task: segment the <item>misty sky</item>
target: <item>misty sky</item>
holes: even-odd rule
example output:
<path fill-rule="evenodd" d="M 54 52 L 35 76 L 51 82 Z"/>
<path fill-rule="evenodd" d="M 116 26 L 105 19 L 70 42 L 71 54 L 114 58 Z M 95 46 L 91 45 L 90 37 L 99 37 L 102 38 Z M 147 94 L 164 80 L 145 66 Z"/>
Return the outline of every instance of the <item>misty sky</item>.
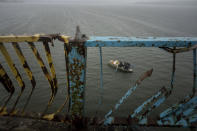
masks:
<path fill-rule="evenodd" d="M 89 2 L 94 1 L 98 1 L 98 2 L 102 0 L 27 0 L 25 1 L 45 1 L 49 2 L 52 1 L 50 2 L 59 1 L 78 1 L 82 2 L 87 1 Z M 164 1 L 162 0 L 103 0 L 104 1 L 113 1 L 120 2 L 125 1 L 129 2 L 134 1 Z M 192 1 L 190 0 L 164 0 L 167 1 Z"/>
<path fill-rule="evenodd" d="M 195 4 L 195 5 L 197 4 L 197 0 L 21 0 L 23 1 L 29 3 L 27 2 L 42 3 L 70 3 L 87 4 L 97 3 L 102 4 L 127 4 L 132 3 L 130 4 L 135 3 L 159 3 L 176 4 L 180 4 L 182 3 L 191 5 Z"/>
<path fill-rule="evenodd" d="M 100 1 L 105 2 L 116 2 L 120 3 L 125 2 L 160 2 L 169 1 L 167 2 L 174 1 L 180 2 L 185 1 L 197 1 L 195 0 L 23 0 L 26 2 L 69 2 L 67 1 L 72 2 L 81 2 L 79 3 L 88 2 L 102 2 Z"/>
<path fill-rule="evenodd" d="M 0 0 L 0 2 L 13 2 L 11 1 L 17 2 L 34 3 L 40 3 L 57 4 L 61 3 L 68 4 L 72 4 L 89 5 L 130 5 L 135 3 L 144 4 L 151 4 L 170 5 L 181 5 L 188 6 L 186 5 L 193 6 L 197 6 L 197 0 Z"/>

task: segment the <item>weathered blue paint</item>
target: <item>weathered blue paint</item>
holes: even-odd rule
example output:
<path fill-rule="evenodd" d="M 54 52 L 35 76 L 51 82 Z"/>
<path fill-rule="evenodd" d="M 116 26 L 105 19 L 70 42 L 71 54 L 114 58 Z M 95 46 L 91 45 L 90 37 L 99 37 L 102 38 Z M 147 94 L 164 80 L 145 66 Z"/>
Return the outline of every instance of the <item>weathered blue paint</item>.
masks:
<path fill-rule="evenodd" d="M 110 123 L 109 123 L 109 119 L 112 119 L 109 117 L 113 112 L 113 111 L 118 109 L 119 107 L 128 97 L 129 96 L 134 92 L 132 91 L 135 91 L 138 86 L 137 83 L 135 86 L 130 88 L 125 94 L 119 101 L 115 106 L 115 107 L 108 112 L 105 116 L 105 120 L 104 125 L 105 123 L 112 124 Z"/>
<path fill-rule="evenodd" d="M 197 114 L 195 114 L 189 117 L 189 123 L 192 123 L 197 121 Z"/>
<path fill-rule="evenodd" d="M 102 47 L 99 47 L 100 57 L 100 96 L 99 103 L 101 106 L 102 100 L 103 91 L 102 93 L 103 90 L 103 69 L 102 56 Z"/>
<path fill-rule="evenodd" d="M 144 118 L 143 119 L 139 121 L 139 124 L 143 125 L 147 124 L 147 118 L 146 117 Z"/>
<path fill-rule="evenodd" d="M 184 115 L 182 116 L 187 116 L 191 114 L 193 114 L 191 113 L 195 110 L 194 109 L 197 105 L 194 105 L 194 107 L 188 109 L 182 113 Z"/>
<path fill-rule="evenodd" d="M 105 119 L 106 119 L 112 114 L 113 110 L 112 109 L 105 115 Z"/>
<path fill-rule="evenodd" d="M 194 49 L 193 52 L 193 64 L 194 66 L 193 73 L 194 71 L 193 75 L 194 73 L 193 80 L 193 92 L 191 93 L 192 94 L 187 96 L 183 99 L 185 100 L 181 100 L 184 102 L 181 102 L 177 104 L 176 104 L 169 108 L 164 111 L 165 112 L 160 113 L 160 119 L 164 119 L 163 118 L 173 114 L 175 111 L 181 108 L 184 108 L 184 106 L 180 106 L 187 102 L 195 95 L 196 89 L 196 67 L 197 69 L 196 65 L 197 67 L 196 62 L 196 49 Z"/>
<path fill-rule="evenodd" d="M 170 87 L 172 90 L 173 86 L 173 85 L 175 73 L 174 70 L 171 75 L 171 85 Z"/>
<path fill-rule="evenodd" d="M 184 126 L 182 127 L 187 127 L 188 125 L 187 121 L 184 119 L 181 120 L 174 125 Z"/>
<path fill-rule="evenodd" d="M 176 68 L 175 70 L 176 62 L 176 53 L 173 53 L 173 58 L 172 71 L 171 80 L 171 84 L 170 88 L 172 91 L 173 87 L 173 85 L 175 73 Z M 175 47 L 174 48 L 175 50 Z"/>
<path fill-rule="evenodd" d="M 162 91 L 160 91 L 146 101 L 135 110 L 133 114 L 130 115 L 131 118 L 133 118 L 137 116 L 140 112 L 144 110 L 146 106 L 147 106 L 156 99 L 160 97 L 162 95 Z"/>
<path fill-rule="evenodd" d="M 158 92 L 147 100 L 140 106 L 136 109 L 132 115 L 130 115 L 131 118 L 129 122 L 138 122 L 138 124 L 148 125 L 152 121 L 148 121 L 148 117 L 151 112 L 160 105 L 168 98 L 172 91 L 175 73 L 175 54 L 178 53 L 193 50 L 193 61 L 194 67 L 193 72 L 193 89 L 192 94 L 189 95 L 183 100 L 177 104 L 161 113 L 159 118 L 153 122 L 154 124 L 163 126 L 166 125 L 172 125 L 189 126 L 197 122 L 197 115 L 196 111 L 197 107 L 197 96 L 195 96 L 196 88 L 196 73 L 196 55 L 197 41 L 197 37 L 115 37 L 111 36 L 103 37 L 95 36 L 87 38 L 85 35 L 80 33 L 79 27 L 77 27 L 75 38 L 70 38 L 68 43 L 67 37 L 60 35 L 50 35 L 50 37 L 40 37 L 38 41 L 51 41 L 56 38 L 60 40 L 65 42 L 65 51 L 67 72 L 68 80 L 67 78 L 69 101 L 69 112 L 72 117 L 79 118 L 82 118 L 84 110 L 85 98 L 85 89 L 86 67 L 86 53 L 87 47 L 99 47 L 100 55 L 100 93 L 101 99 L 102 97 L 103 80 L 102 51 L 102 47 L 175 47 L 173 48 L 162 48 L 165 50 L 173 54 L 173 69 L 171 77 L 171 88 L 166 88 L 164 87 Z M 138 81 L 137 79 L 136 85 L 128 90 L 124 95 L 109 112 L 105 116 L 104 125 L 112 124 L 116 117 L 111 117 L 112 113 L 120 107 L 124 102 L 136 89 L 145 77 L 143 75 Z M 186 48 L 180 48 L 176 49 L 176 47 L 188 47 Z M 101 104 L 102 98 L 98 103 Z M 147 72 L 145 74 L 148 76 L 150 76 Z M 10 40 L 4 40 L 8 42 Z M 76 122 L 78 125 L 78 121 Z M 75 116 L 80 116 L 76 117 Z M 79 120 L 83 119 L 78 119 Z"/>
<path fill-rule="evenodd" d="M 104 125 L 109 125 L 113 122 L 114 118 L 115 117 L 109 117 L 105 120 Z"/>
<path fill-rule="evenodd" d="M 194 49 L 193 52 L 193 67 L 194 65 L 193 69 L 193 73 L 194 71 L 193 76 L 193 94 L 195 94 L 196 90 L 196 86 L 197 82 L 196 84 L 197 78 L 196 80 L 197 75 L 196 77 L 197 73 L 197 69 L 196 56 L 196 49 Z"/>
<path fill-rule="evenodd" d="M 82 116 L 84 111 L 85 98 L 84 92 L 85 94 L 85 86 L 86 64 L 86 48 L 80 49 L 82 47 L 72 47 L 70 52 L 68 52 L 69 70 L 69 84 L 70 88 L 69 93 L 70 94 L 69 98 L 69 112 L 74 116 Z M 84 50 L 85 55 L 80 54 L 80 50 Z"/>
<path fill-rule="evenodd" d="M 173 46 L 180 47 L 186 47 L 197 44 L 197 37 L 123 37 L 105 36 L 91 36 L 93 37 L 89 37 L 85 44 L 86 47 L 135 47 L 133 46 L 140 47 L 175 47 Z"/>
<path fill-rule="evenodd" d="M 166 112 L 162 114 L 160 116 L 162 115 L 162 118 L 160 117 L 161 119 L 156 122 L 160 125 L 175 125 L 180 119 L 185 119 L 189 116 L 191 115 L 189 114 L 195 113 L 195 109 L 197 106 L 197 97 L 195 97 L 193 98 L 186 103 L 180 104 L 179 104 L 177 108 L 173 109 L 172 107 L 170 110 L 168 108 L 168 112 L 164 111 Z M 184 125 L 182 126 L 188 126 L 190 125 L 185 125 L 186 123 L 181 123 L 184 121 L 181 121 L 177 123 Z M 193 121 L 196 120 L 197 122 L 197 119 L 193 119 Z M 167 114 L 165 113 L 169 113 Z M 164 116 L 165 114 L 165 118 Z"/>
<path fill-rule="evenodd" d="M 135 86 L 129 89 L 126 93 L 119 101 L 115 106 L 115 110 L 117 110 L 119 107 L 128 97 L 129 96 L 134 92 L 132 91 L 135 91 L 138 86 L 137 83 Z"/>
<path fill-rule="evenodd" d="M 137 119 L 141 120 L 139 122 L 139 124 L 149 124 L 147 122 L 147 118 L 148 116 L 153 110 L 154 109 L 156 108 L 163 103 L 166 99 L 166 97 L 164 96 L 160 98 L 152 105 L 152 106 L 148 108 L 146 112 L 148 112 L 142 116 L 138 116 L 140 117 Z"/>
<path fill-rule="evenodd" d="M 195 99 L 193 100 L 192 98 L 188 103 L 184 104 L 179 108 L 181 109 L 175 110 L 176 112 L 172 114 L 176 116 L 177 116 L 181 114 L 182 116 L 186 116 L 192 113 L 193 110 L 191 109 L 194 109 L 197 105 L 197 101 L 194 101 L 197 100 L 197 99 Z"/>
<path fill-rule="evenodd" d="M 171 84 L 170 88 L 166 88 L 164 87 L 162 88 L 166 91 L 162 91 L 164 92 L 160 94 L 162 94 L 162 97 L 158 98 L 160 97 L 156 98 L 156 102 L 155 102 L 147 109 L 146 110 L 144 114 L 136 118 L 139 120 L 139 124 L 147 124 L 147 118 L 150 113 L 156 108 L 158 107 L 168 98 L 172 91 L 173 87 L 174 78 L 175 74 L 175 69 L 176 61 L 175 63 L 176 59 L 176 55 L 177 54 L 173 53 L 173 63 L 172 70 L 171 81 L 170 85 Z M 151 99 L 151 98 L 147 101 L 149 102 Z M 163 90 L 161 89 L 158 93 Z M 157 93 L 156 96 L 158 96 Z M 154 96 L 153 97 L 154 99 Z"/>
<path fill-rule="evenodd" d="M 161 119 L 165 117 L 169 114 L 172 113 L 174 108 L 178 108 L 178 105 L 173 105 L 173 106 L 167 109 L 161 113 L 160 114 L 160 119 Z"/>

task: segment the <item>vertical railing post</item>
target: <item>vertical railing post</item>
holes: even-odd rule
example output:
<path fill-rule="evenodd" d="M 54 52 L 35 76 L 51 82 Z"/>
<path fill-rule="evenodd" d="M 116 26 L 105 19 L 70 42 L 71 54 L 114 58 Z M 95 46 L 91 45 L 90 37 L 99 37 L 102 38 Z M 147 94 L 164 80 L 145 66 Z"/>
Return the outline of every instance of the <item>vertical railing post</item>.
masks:
<path fill-rule="evenodd" d="M 82 118 L 82 117 L 84 113 L 85 95 L 86 74 L 86 63 L 87 53 L 87 49 L 84 45 L 86 39 L 85 35 L 81 35 L 79 28 L 78 26 L 77 29 L 75 39 L 69 40 L 69 45 L 66 46 L 66 48 L 68 55 L 68 60 L 67 58 L 68 66 L 68 73 L 69 85 L 69 113 L 74 119 L 78 118 Z"/>

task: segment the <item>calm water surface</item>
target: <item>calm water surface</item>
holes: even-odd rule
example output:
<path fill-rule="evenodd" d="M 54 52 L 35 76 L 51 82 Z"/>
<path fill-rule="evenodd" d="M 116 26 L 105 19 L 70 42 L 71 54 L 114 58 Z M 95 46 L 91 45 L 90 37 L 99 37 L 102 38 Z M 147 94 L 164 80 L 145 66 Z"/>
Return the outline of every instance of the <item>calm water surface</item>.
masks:
<path fill-rule="evenodd" d="M 73 36 L 74 34 L 76 25 L 80 25 L 82 32 L 90 36 L 94 35 L 101 36 L 158 36 L 163 37 L 172 36 L 197 36 L 197 8 L 196 4 L 181 4 L 177 5 L 165 4 L 148 4 L 142 3 L 126 5 L 115 5 L 111 6 L 103 5 L 95 6 L 97 5 L 45 4 L 6 4 L 0 3 L 0 35 L 19 34 L 27 34 L 44 33 L 49 34 L 56 33 L 60 33 Z M 152 76 L 144 81 L 136 91 L 126 101 L 115 114 L 117 116 L 127 116 L 130 112 L 155 93 L 163 86 L 170 86 L 170 79 L 172 67 L 172 55 L 158 48 L 103 48 L 103 68 L 104 76 L 103 98 L 102 105 L 98 106 L 99 92 L 99 53 L 98 48 L 88 48 L 87 69 L 86 106 L 85 104 L 86 115 L 91 116 L 96 115 L 96 111 L 101 116 L 108 112 L 114 105 L 135 82 L 140 74 L 151 68 L 155 69 Z M 154 112 L 156 114 L 175 103 L 192 91 L 192 52 L 177 54 L 175 85 L 172 95 Z M 34 111 L 43 111 L 49 99 L 50 89 L 46 80 L 30 49 L 26 44 L 22 43 L 21 47 L 37 81 L 37 86 L 27 110 Z M 59 89 L 53 105 L 49 111 L 53 111 L 59 107 L 64 101 L 67 92 L 66 88 L 65 65 L 63 44 L 56 41 L 54 47 L 50 46 L 57 74 Z M 26 84 L 26 88 L 18 107 L 22 107 L 31 89 L 31 85 L 12 47 L 10 44 L 5 44 L 20 71 Z M 129 74 L 118 72 L 107 66 L 108 61 L 112 59 L 118 59 L 130 62 L 134 67 L 134 72 Z M 16 92 L 11 103 L 13 103 L 20 89 L 6 64 L 6 63 L 1 53 L 0 60 L 15 84 Z M 42 45 L 38 43 L 36 45 L 43 59 L 45 59 L 45 54 Z M 0 101 L 2 104 L 2 99 L 6 96 L 6 92 L 0 84 Z"/>

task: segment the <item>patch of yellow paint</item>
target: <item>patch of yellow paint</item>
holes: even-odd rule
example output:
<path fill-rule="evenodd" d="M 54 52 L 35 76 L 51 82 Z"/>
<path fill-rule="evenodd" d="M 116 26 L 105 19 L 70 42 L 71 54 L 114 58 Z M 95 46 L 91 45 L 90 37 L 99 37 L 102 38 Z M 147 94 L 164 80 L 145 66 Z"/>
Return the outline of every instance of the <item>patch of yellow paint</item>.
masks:
<path fill-rule="evenodd" d="M 44 114 L 43 119 L 50 120 L 54 119 L 55 114 L 54 113 L 52 114 L 45 115 Z"/>

